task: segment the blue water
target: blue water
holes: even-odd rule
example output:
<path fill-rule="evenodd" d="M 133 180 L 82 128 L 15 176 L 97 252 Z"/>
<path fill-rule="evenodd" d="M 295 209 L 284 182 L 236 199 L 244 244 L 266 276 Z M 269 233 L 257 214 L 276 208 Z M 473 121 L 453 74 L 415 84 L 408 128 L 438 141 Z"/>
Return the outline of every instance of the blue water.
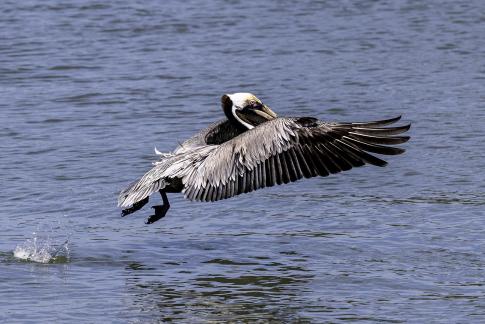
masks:
<path fill-rule="evenodd" d="M 439 322 L 468 323 L 485 321 L 485 171 L 485 3 L 481 1 L 256 1 L 104 1 L 6 1 L 0 5 L 0 202 L 0 322 L 140 323 L 166 321 L 194 323 L 255 322 L 265 323 L 378 322 Z M 406 154 L 390 158 L 388 168 L 365 167 L 331 177 L 313 179 L 259 191 L 215 203 L 191 203 L 178 194 L 169 195 L 172 207 L 164 219 L 148 227 L 143 221 L 152 213 L 148 206 L 136 214 L 120 219 L 116 201 L 118 191 L 149 169 L 155 158 L 153 147 L 167 152 L 192 134 L 223 115 L 218 102 L 222 93 L 253 92 L 280 115 L 313 116 L 329 121 L 360 121 L 404 115 L 404 121 L 413 123 Z M 27 257 L 33 250 L 38 258 Z"/>

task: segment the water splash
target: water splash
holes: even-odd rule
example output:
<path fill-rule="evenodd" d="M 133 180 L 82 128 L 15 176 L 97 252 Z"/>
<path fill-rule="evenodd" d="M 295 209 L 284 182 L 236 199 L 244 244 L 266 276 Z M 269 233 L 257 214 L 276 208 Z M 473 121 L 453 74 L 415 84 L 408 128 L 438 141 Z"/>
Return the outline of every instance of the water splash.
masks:
<path fill-rule="evenodd" d="M 13 253 L 14 257 L 22 260 L 40 263 L 65 263 L 69 261 L 70 252 L 69 245 L 69 238 L 64 241 L 65 242 L 60 243 L 49 236 L 44 237 L 40 236 L 35 232 L 33 232 L 33 237 L 25 241 L 24 243 L 17 245 Z"/>

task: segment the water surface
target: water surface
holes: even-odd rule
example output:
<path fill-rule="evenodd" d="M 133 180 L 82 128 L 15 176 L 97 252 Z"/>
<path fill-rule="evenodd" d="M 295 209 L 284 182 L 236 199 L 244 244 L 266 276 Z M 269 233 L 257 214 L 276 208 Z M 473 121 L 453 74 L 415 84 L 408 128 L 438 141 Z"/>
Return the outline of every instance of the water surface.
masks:
<path fill-rule="evenodd" d="M 0 321 L 5 322 L 190 322 L 284 322 L 483 322 L 485 318 L 484 282 L 485 137 L 485 6 L 482 1 L 306 1 L 299 3 L 284 1 L 156 1 L 111 3 L 92 1 L 6 1 L 0 6 L 0 160 L 1 198 L 0 263 Z M 153 147 L 168 151 L 196 131 L 222 116 L 218 98 L 224 93 L 252 91 L 281 115 L 309 116 L 338 121 L 362 121 L 404 114 L 405 121 L 414 123 L 405 155 L 390 158 L 388 168 L 365 167 L 332 177 L 313 179 L 251 193 L 217 203 L 192 203 L 175 194 L 170 196 L 172 207 L 166 218 L 148 227 L 143 221 L 151 212 L 148 206 L 135 215 L 121 219 L 115 202 L 118 191 L 148 169 L 155 158 Z M 62 259 L 45 264 L 14 257 L 15 248 L 37 239 L 49 243 L 49 254 L 68 240 Z"/>

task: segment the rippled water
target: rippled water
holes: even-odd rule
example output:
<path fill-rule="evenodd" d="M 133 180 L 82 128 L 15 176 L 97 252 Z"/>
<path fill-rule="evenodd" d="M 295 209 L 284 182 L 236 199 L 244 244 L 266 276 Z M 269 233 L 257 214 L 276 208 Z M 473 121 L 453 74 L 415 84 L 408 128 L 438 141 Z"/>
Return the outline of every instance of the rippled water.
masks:
<path fill-rule="evenodd" d="M 485 6 L 483 1 L 303 1 L 203 1 L 119 1 L 115 3 L 91 1 L 4 1 L 0 7 L 0 177 L 1 181 L 0 280 L 0 322 L 195 322 L 319 322 L 374 321 L 405 322 L 483 322 L 485 318 L 484 281 L 485 139 Z M 414 123 L 405 155 L 390 158 L 387 169 L 367 167 L 328 178 L 319 178 L 255 192 L 217 203 L 191 203 L 172 193 L 172 207 L 166 218 L 148 227 L 143 221 L 151 212 L 148 206 L 130 217 L 120 218 L 115 199 L 119 190 L 147 170 L 154 159 L 153 146 L 166 151 L 221 115 L 219 95 L 239 91 L 254 92 L 281 115 L 314 116 L 327 120 L 358 121 L 404 114 L 404 120 Z M 34 237 L 51 237 L 47 247 L 53 252 L 67 239 L 68 257 L 46 264 L 14 258 L 16 248 L 28 245 Z"/>

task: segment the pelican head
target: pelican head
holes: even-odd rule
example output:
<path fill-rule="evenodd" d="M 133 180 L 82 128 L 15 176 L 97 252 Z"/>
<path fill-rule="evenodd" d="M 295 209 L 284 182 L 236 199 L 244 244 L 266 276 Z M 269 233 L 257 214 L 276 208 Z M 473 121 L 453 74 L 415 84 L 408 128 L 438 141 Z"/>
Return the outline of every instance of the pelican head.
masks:
<path fill-rule="evenodd" d="M 246 128 L 251 129 L 260 124 L 266 121 L 276 118 L 277 116 L 271 109 L 260 101 L 257 97 L 250 93 L 235 93 L 233 94 L 226 94 L 222 96 L 221 101 L 223 110 L 229 120 L 235 121 Z"/>

